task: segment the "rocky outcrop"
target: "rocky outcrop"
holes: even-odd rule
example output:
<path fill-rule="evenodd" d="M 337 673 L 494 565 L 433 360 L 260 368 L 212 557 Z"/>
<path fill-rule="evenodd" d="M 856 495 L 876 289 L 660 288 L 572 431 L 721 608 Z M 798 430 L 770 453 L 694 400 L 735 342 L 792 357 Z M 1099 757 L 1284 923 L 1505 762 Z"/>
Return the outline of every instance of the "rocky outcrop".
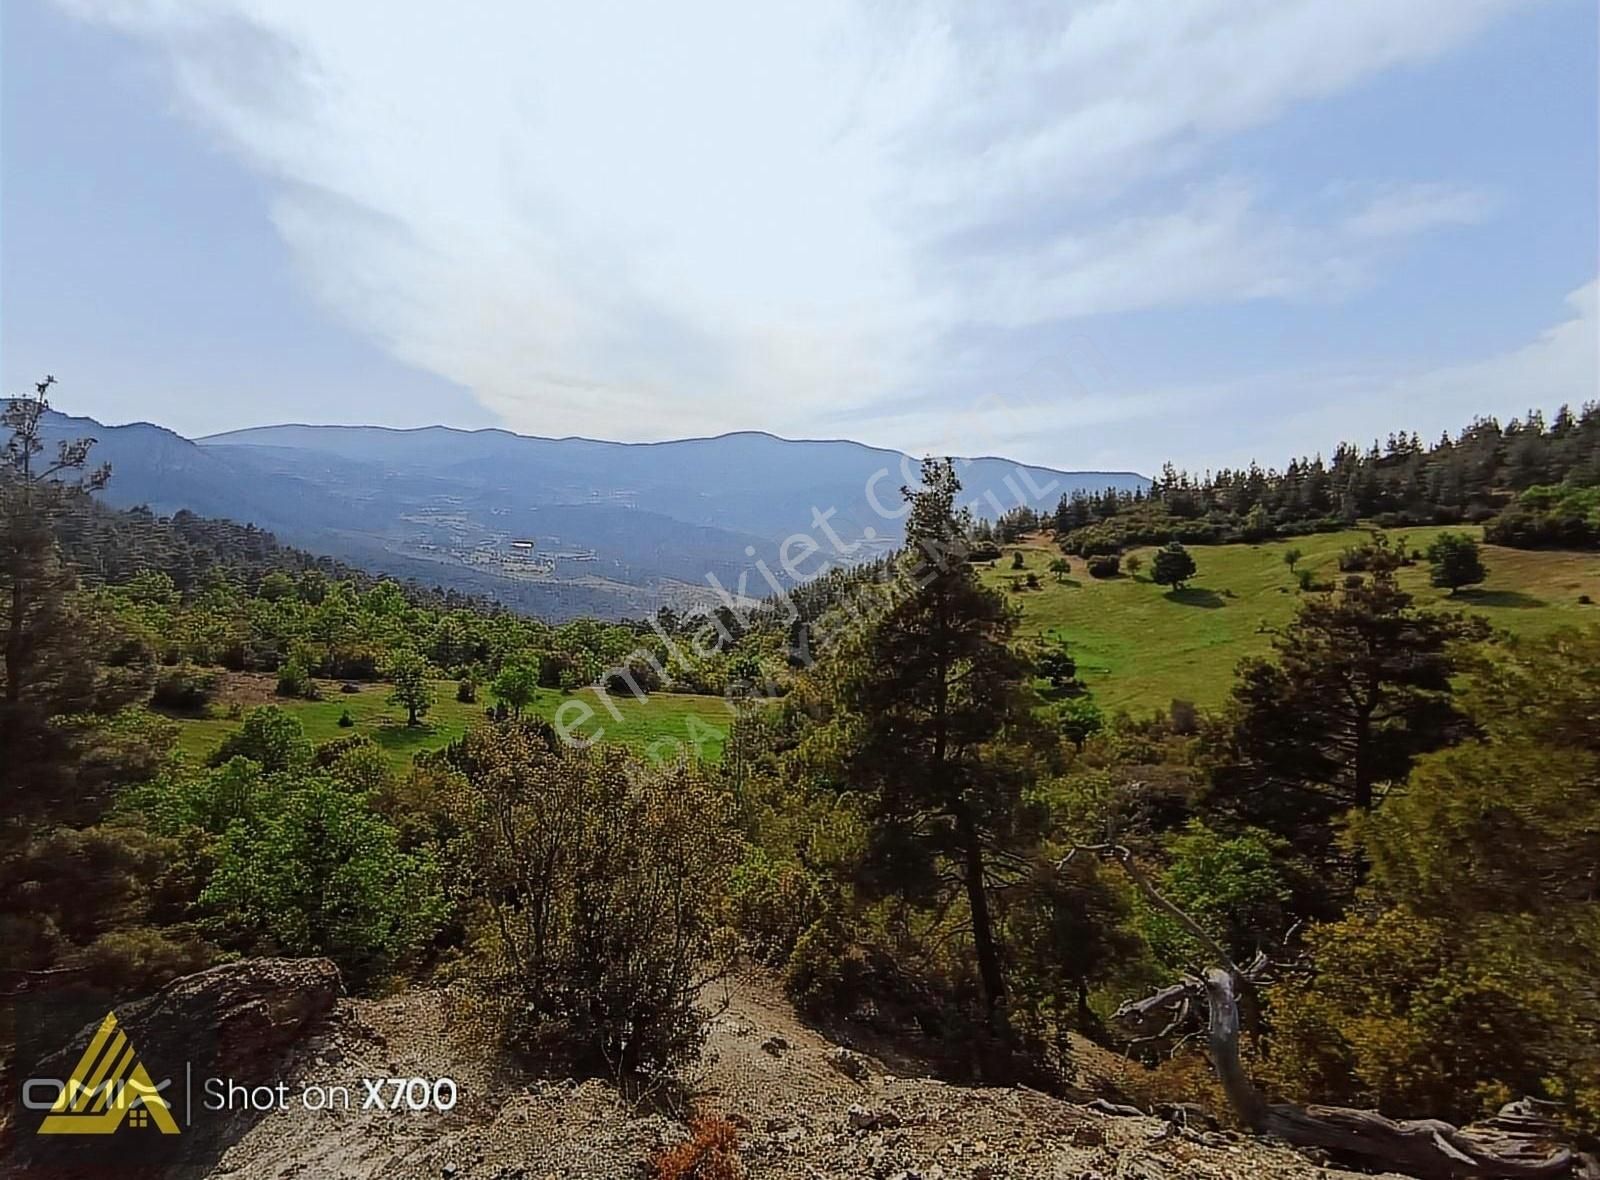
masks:
<path fill-rule="evenodd" d="M 344 989 L 338 968 L 327 958 L 242 960 L 178 978 L 147 997 L 112 1006 L 129 1047 L 154 1078 L 171 1078 L 166 1094 L 183 1123 L 178 1134 L 166 1137 L 131 1129 L 101 1136 L 39 1135 L 36 1114 L 17 1114 L 18 1066 L 12 1063 L 2 1082 L 7 1122 L 0 1126 L 0 1157 L 5 1175 L 104 1175 L 107 1150 L 116 1150 L 119 1176 L 164 1175 L 182 1167 L 204 1170 L 232 1142 L 247 1131 L 260 1112 L 238 1110 L 190 1118 L 202 1109 L 202 1097 L 191 1089 L 209 1077 L 225 1077 L 246 1086 L 271 1084 L 294 1047 L 333 1010 Z M 32 1078 L 68 1079 L 105 1016 L 94 1008 L 94 1017 L 44 1057 L 19 1064 Z"/>

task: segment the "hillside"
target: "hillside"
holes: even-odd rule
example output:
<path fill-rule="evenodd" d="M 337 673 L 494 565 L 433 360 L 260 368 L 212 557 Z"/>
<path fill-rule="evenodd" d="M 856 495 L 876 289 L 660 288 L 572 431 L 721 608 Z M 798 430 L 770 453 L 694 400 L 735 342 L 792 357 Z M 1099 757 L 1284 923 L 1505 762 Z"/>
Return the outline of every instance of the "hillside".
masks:
<path fill-rule="evenodd" d="M 1041 587 L 1007 595 L 1023 612 L 1023 632 L 1066 639 L 1077 660 L 1079 672 L 1103 709 L 1162 710 L 1175 698 L 1214 707 L 1227 697 L 1239 658 L 1268 652 L 1272 630 L 1290 621 L 1300 594 L 1282 555 L 1291 548 L 1304 553 L 1297 567 L 1311 570 L 1319 581 L 1337 581 L 1339 552 L 1368 538 L 1361 529 L 1266 543 L 1190 547 L 1199 574 L 1183 592 L 1172 592 L 1148 581 L 1152 548 L 1133 549 L 1145 566 L 1138 575 L 1101 580 L 1088 576 L 1083 559 L 1071 557 L 1072 573 L 1059 582 L 1047 567 L 1061 552 L 1042 537 L 1007 547 L 1006 556 L 983 574 L 986 583 L 1008 590 L 1016 577 L 1035 572 Z M 1600 602 L 1600 556 L 1588 553 L 1483 546 L 1488 582 L 1452 597 L 1429 586 L 1425 562 L 1401 570 L 1401 584 L 1423 603 L 1472 611 L 1513 634 L 1538 636 L 1564 626 L 1600 621 L 1600 606 L 1580 604 L 1580 594 Z M 1392 530 L 1413 548 L 1425 549 L 1443 531 L 1482 533 L 1478 528 L 1462 526 Z M 1010 553 L 1020 548 L 1026 568 L 1014 572 Z"/>
<path fill-rule="evenodd" d="M 255 1039 L 280 1050 L 276 1064 L 264 1050 L 250 1065 L 258 1075 L 286 1083 L 290 1105 L 262 1113 L 216 1115 L 196 1107 L 195 1121 L 173 1145 L 193 1175 L 280 1178 L 315 1176 L 420 1180 L 618 1180 L 622 1177 L 728 1175 L 656 1171 L 649 1161 L 688 1136 L 681 1105 L 660 1094 L 630 1102 L 608 1080 L 547 1076 L 492 1059 L 477 1038 L 473 1013 L 458 990 L 420 989 L 378 1000 L 336 996 L 338 977 L 327 960 L 245 960 L 172 982 L 131 1018 L 134 1023 L 177 1012 L 204 1026 L 244 1015 L 238 1023 L 265 1026 Z M 736 1131 L 741 1176 L 787 1180 L 861 1176 L 958 1180 L 1040 1180 L 1059 1177 L 1135 1177 L 1145 1180 L 1355 1180 L 1313 1157 L 1239 1134 L 1145 1117 L 1120 1117 L 1082 1105 L 1097 1094 L 1107 1094 L 1138 1068 L 1079 1039 L 1076 1102 L 1020 1086 L 972 1087 L 942 1082 L 911 1058 L 847 1049 L 801 1019 L 768 974 L 747 971 L 706 991 L 701 1002 L 716 1014 L 688 1102 L 699 1115 L 725 1118 Z M 354 1088 L 353 1079 L 388 1076 L 453 1079 L 458 1097 L 452 1110 L 304 1109 L 298 1097 Z"/>
<path fill-rule="evenodd" d="M 170 514 L 181 509 L 267 528 L 286 542 L 379 572 L 490 597 L 548 618 L 629 617 L 716 601 L 709 580 L 753 598 L 770 593 L 773 579 L 792 584 L 781 547 L 787 538 L 808 534 L 821 552 L 809 562 L 791 549 L 787 563 L 804 578 L 824 560 L 869 558 L 896 545 L 899 534 L 899 486 L 915 478 L 917 462 L 904 454 L 846 441 L 789 440 L 751 432 L 647 444 L 526 437 L 502 431 L 289 426 L 255 428 L 193 441 L 149 423 L 110 427 L 87 418 L 50 415 L 48 438 L 98 438 L 95 457 L 114 468 L 105 501 Z M 1069 492 L 1146 488 L 1145 477 L 1125 472 L 1077 472 L 1027 466 L 996 458 L 961 460 L 967 498 L 979 515 L 992 518 L 1018 506 L 1047 510 Z"/>

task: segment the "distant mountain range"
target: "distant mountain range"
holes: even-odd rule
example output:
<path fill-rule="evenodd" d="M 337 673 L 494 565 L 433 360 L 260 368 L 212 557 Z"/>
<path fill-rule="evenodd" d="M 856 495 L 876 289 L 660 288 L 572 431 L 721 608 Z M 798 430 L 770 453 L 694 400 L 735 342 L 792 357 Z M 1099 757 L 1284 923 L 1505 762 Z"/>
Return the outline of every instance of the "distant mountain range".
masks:
<path fill-rule="evenodd" d="M 900 542 L 900 486 L 915 479 L 918 463 L 905 454 L 846 441 L 789 440 L 758 432 L 643 444 L 521 436 L 501 430 L 282 425 L 248 429 L 192 440 L 147 423 L 108 427 L 91 419 L 51 414 L 52 437 L 97 437 L 95 457 L 114 466 L 106 500 L 119 507 L 143 504 L 164 515 L 180 509 L 257 524 L 295 545 L 380 571 L 492 596 L 518 608 L 557 618 L 581 614 L 622 617 L 715 599 L 712 581 L 732 592 L 761 597 L 779 583 L 814 575 L 825 562 L 852 561 L 886 551 Z M 987 457 L 958 461 L 965 496 L 977 514 L 992 519 L 1013 507 L 1049 508 L 1072 489 L 1148 487 L 1148 479 L 1131 472 L 1063 471 Z"/>

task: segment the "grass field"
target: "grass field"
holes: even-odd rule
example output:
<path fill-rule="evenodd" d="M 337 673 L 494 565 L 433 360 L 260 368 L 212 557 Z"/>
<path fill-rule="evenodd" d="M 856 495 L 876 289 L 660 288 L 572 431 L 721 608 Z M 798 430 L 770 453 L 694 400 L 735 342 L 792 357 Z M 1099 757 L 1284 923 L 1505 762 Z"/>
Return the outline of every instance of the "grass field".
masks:
<path fill-rule="evenodd" d="M 1301 596 L 1282 556 L 1290 547 L 1302 550 L 1299 568 L 1311 569 L 1320 581 L 1338 581 L 1337 554 L 1367 538 L 1363 529 L 1254 545 L 1190 546 L 1199 573 L 1181 594 L 1148 581 L 1153 549 L 1136 550 L 1145 563 L 1137 578 L 1092 579 L 1081 558 L 1072 557 L 1072 575 L 1058 583 L 1046 568 L 1061 553 L 1045 540 L 1008 547 L 994 570 L 982 570 L 984 581 L 1003 590 L 1023 610 L 1023 634 L 1046 634 L 1066 640 L 1078 663 L 1079 673 L 1106 711 L 1164 709 L 1174 697 L 1211 707 L 1226 698 L 1240 657 L 1269 651 L 1270 630 L 1289 621 Z M 1485 546 L 1481 552 L 1490 576 L 1483 586 L 1462 591 L 1454 598 L 1429 586 L 1426 562 L 1402 569 L 1400 582 L 1424 604 L 1463 609 L 1486 617 L 1495 626 L 1521 635 L 1541 635 L 1565 626 L 1600 622 L 1600 606 L 1579 604 L 1580 593 L 1600 601 L 1600 554 L 1517 550 Z M 1038 574 L 1042 589 L 1010 593 L 1013 548 L 1022 548 L 1026 570 Z M 1396 529 L 1409 547 L 1424 550 L 1440 532 L 1482 532 L 1459 527 Z"/>
<path fill-rule="evenodd" d="M 241 722 L 225 718 L 231 701 L 246 709 L 262 703 L 276 703 L 298 717 L 314 744 L 353 734 L 369 737 L 386 752 L 397 766 L 408 766 L 416 751 L 436 749 L 460 737 L 471 723 L 482 719 L 486 700 L 471 705 L 456 702 L 454 680 L 435 683 L 436 700 L 422 726 L 406 726 L 404 709 L 387 703 L 391 687 L 385 684 L 364 685 L 359 693 L 343 694 L 336 683 L 322 683 L 325 698 L 315 702 L 272 697 L 273 678 L 265 676 L 230 676 L 208 719 L 180 718 L 179 747 L 191 761 L 203 761 Z M 592 689 L 569 694 L 543 689 L 529 711 L 564 725 L 578 738 L 622 743 L 642 753 L 668 756 L 680 746 L 707 761 L 718 761 L 731 717 L 723 698 L 657 692 L 641 703 L 622 695 L 611 698 L 621 719 L 615 718 Z M 341 729 L 337 721 L 347 709 L 355 726 Z"/>

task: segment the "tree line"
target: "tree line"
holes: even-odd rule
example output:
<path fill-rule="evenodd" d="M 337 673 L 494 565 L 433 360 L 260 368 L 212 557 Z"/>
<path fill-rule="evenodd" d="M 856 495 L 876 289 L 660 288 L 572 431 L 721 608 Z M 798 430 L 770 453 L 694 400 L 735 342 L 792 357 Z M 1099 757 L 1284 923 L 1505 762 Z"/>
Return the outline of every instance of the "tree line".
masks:
<path fill-rule="evenodd" d="M 1283 469 L 1250 467 L 1195 474 L 1166 463 L 1150 489 L 1077 492 L 1063 497 L 1052 513 L 1017 507 L 979 534 L 1004 544 L 1030 531 L 1053 531 L 1068 552 L 1088 556 L 1177 540 L 1189 544 L 1244 542 L 1346 528 L 1360 519 L 1386 526 L 1484 523 L 1489 542 L 1516 547 L 1600 548 L 1600 403 L 1588 403 L 1575 413 L 1564 405 L 1549 421 L 1536 409 L 1503 425 L 1493 418 L 1478 419 L 1453 437 L 1447 433 L 1428 446 L 1416 434 L 1396 433 L 1365 448 L 1342 442 L 1327 461 L 1320 455 L 1292 459 Z"/>

